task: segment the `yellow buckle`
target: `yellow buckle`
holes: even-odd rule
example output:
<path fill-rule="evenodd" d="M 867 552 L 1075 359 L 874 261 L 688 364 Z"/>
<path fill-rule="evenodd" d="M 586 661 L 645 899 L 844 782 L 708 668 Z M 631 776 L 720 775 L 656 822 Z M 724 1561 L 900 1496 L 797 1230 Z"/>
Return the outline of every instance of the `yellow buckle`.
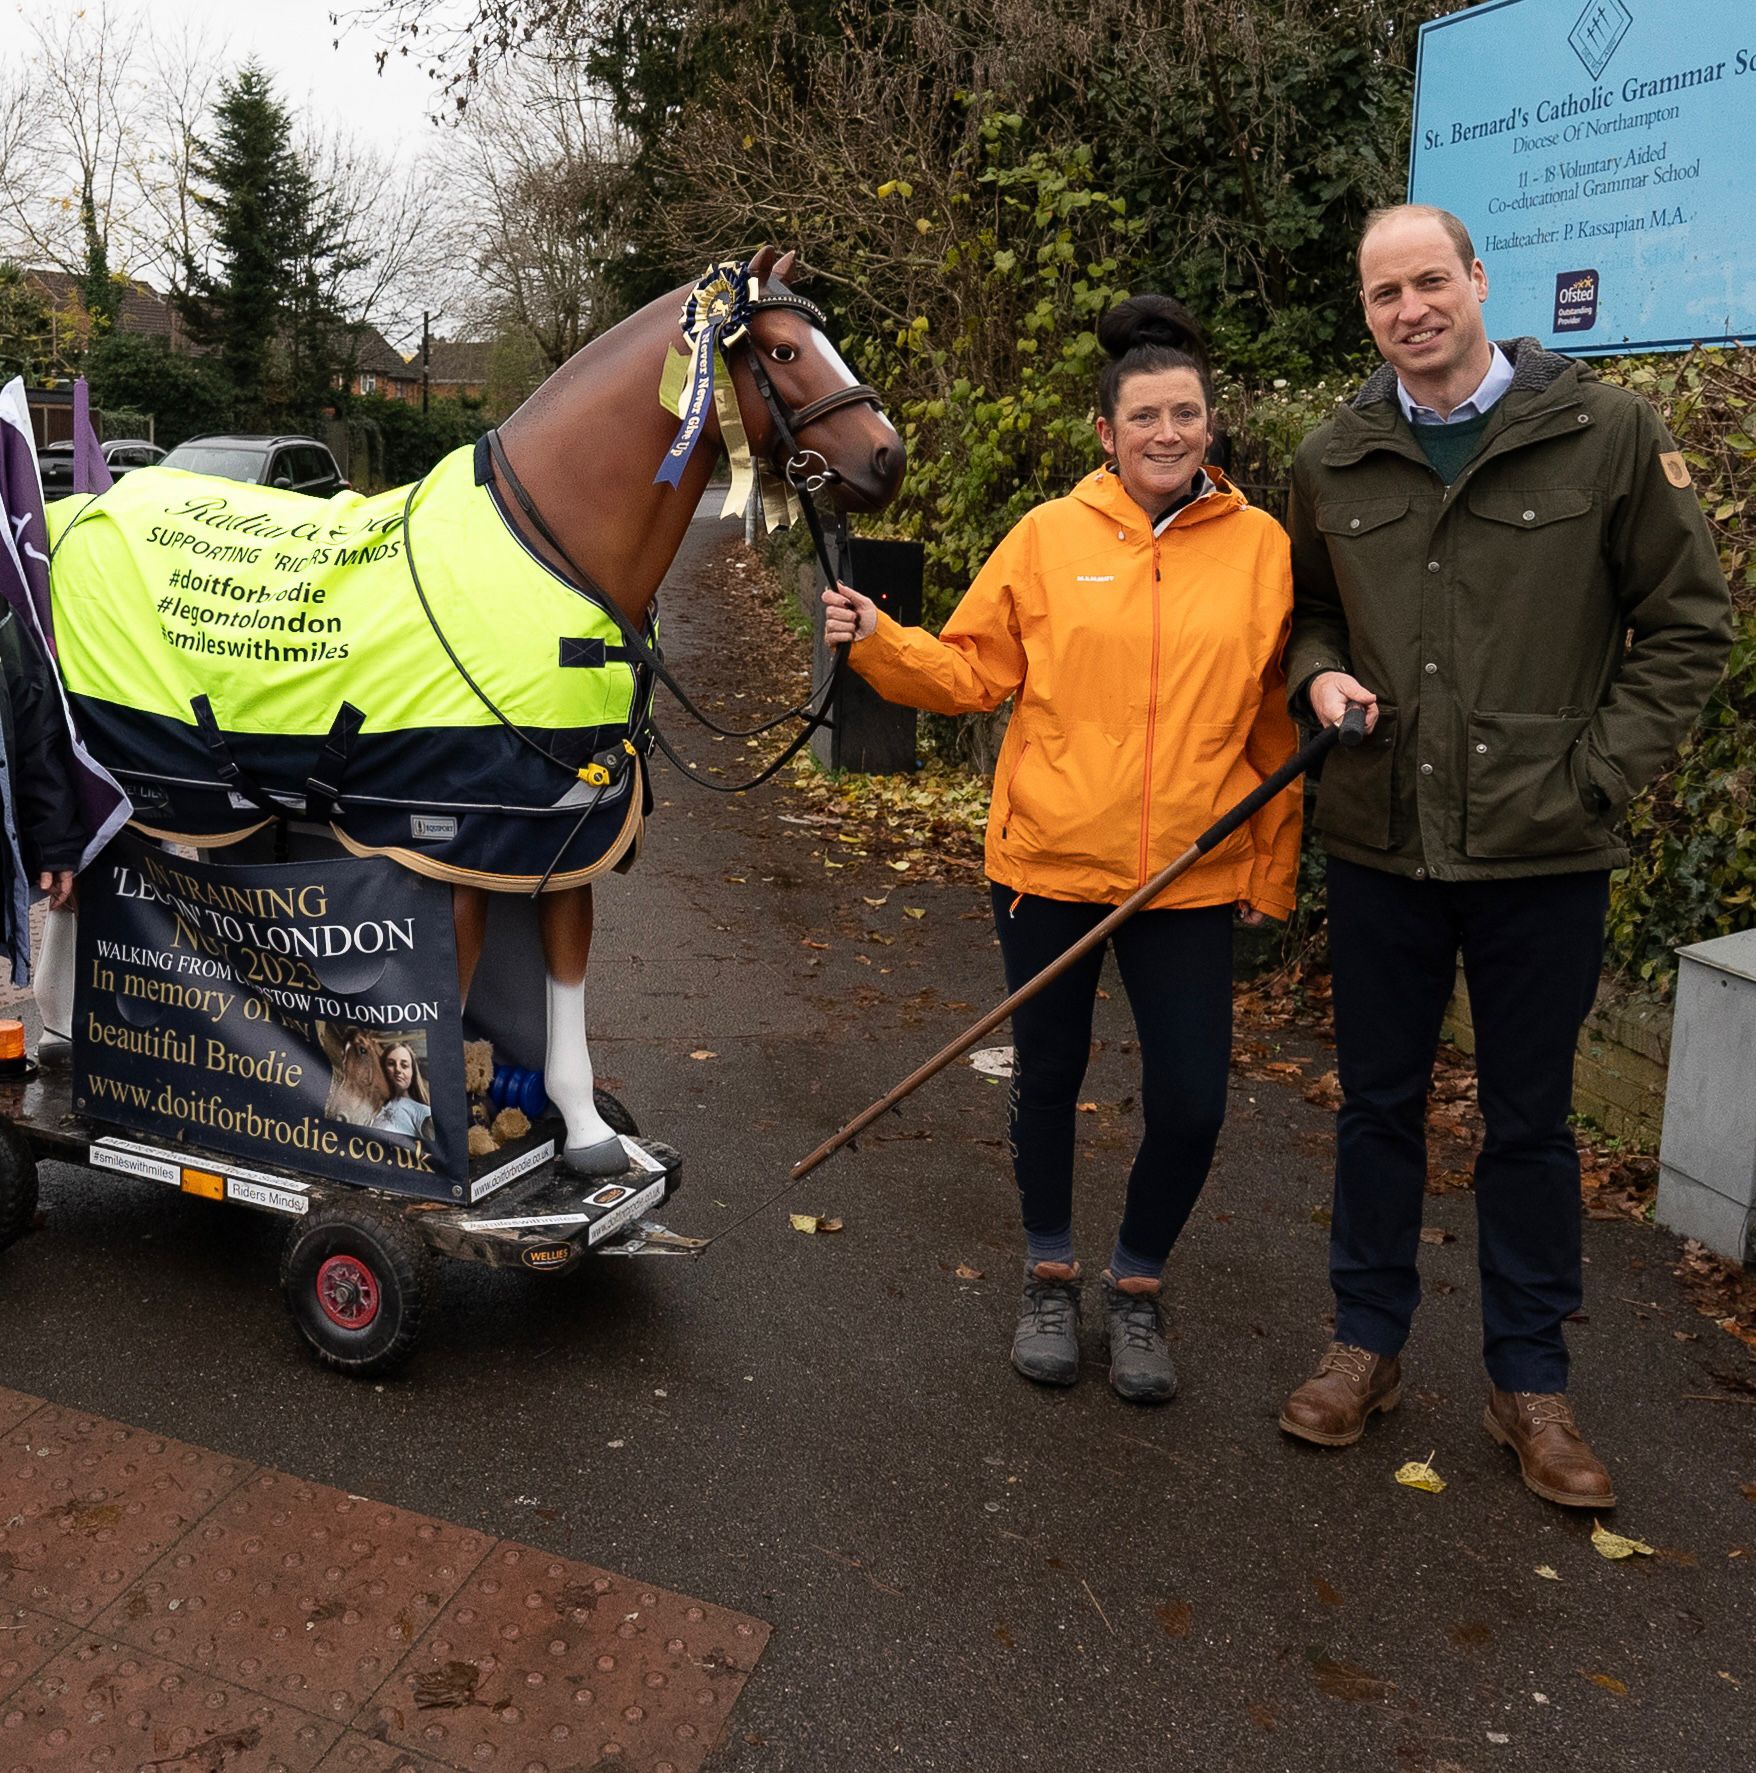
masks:
<path fill-rule="evenodd" d="M 589 785 L 598 787 L 607 786 L 612 780 L 610 771 L 604 765 L 594 762 L 578 771 L 578 778 Z"/>

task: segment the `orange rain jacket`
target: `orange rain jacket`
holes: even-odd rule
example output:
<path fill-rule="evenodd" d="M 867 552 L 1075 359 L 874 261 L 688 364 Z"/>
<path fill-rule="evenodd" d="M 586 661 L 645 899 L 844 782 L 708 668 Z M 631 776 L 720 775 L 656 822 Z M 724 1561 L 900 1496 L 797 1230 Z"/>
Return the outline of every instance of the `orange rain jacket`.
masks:
<path fill-rule="evenodd" d="M 876 632 L 850 649 L 850 662 L 886 699 L 946 714 L 993 709 L 1011 694 L 1018 698 L 997 765 L 986 836 L 986 873 L 1005 887 L 1050 898 L 1117 903 L 1149 879 L 1292 754 L 1295 744 L 1282 667 L 1292 596 L 1288 538 L 1280 527 L 1209 467 L 1210 490 L 1174 515 L 1160 535 L 1111 470 L 1093 471 L 1068 496 L 1045 503 L 1021 518 L 987 562 L 938 638 L 879 613 Z M 1294 909 L 1302 792 L 1297 782 L 1155 898 L 1153 908 L 1214 905 L 1239 900 L 1281 918 Z"/>

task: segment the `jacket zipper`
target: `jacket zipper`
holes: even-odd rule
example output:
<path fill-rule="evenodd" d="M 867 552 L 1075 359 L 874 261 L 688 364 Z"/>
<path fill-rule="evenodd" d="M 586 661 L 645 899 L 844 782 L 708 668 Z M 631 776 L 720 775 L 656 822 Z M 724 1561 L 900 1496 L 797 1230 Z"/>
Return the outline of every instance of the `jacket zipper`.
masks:
<path fill-rule="evenodd" d="M 1148 877 L 1149 841 L 1152 798 L 1153 758 L 1156 724 L 1161 633 L 1160 562 L 1159 538 L 1155 532 L 1151 537 L 1152 551 L 1152 638 L 1139 848 L 1138 884 L 1144 884 Z"/>
<path fill-rule="evenodd" d="M 1025 740 L 1021 746 L 1018 756 L 1006 778 L 1005 791 L 1008 808 L 1007 820 L 1002 824 L 1001 834 L 1002 841 L 1008 837 L 1013 785 L 1033 741 Z"/>

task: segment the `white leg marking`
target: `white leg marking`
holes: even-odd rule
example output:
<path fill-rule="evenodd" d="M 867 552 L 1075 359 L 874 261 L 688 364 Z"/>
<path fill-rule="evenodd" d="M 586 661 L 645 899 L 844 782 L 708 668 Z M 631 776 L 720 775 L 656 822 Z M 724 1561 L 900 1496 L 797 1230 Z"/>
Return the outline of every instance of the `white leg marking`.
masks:
<path fill-rule="evenodd" d="M 550 976 L 547 981 L 547 1046 L 544 1079 L 545 1091 L 566 1121 L 568 1148 L 591 1146 L 617 1137 L 593 1104 L 593 1071 L 587 1043 L 584 1010 L 584 984 L 563 985 Z"/>
<path fill-rule="evenodd" d="M 76 960 L 77 913 L 63 909 L 46 913 L 43 944 L 35 980 L 35 996 L 44 1029 L 44 1037 L 50 1045 L 69 1040 L 72 1032 Z"/>

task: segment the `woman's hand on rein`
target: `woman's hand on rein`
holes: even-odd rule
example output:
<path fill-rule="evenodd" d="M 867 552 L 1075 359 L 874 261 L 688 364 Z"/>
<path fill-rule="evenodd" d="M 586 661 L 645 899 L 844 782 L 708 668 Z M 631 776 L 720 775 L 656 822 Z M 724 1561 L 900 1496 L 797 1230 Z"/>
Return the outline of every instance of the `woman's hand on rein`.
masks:
<path fill-rule="evenodd" d="M 824 636 L 827 644 L 834 646 L 867 638 L 875 631 L 877 616 L 876 604 L 850 587 L 839 583 L 823 591 L 822 600 L 826 607 Z"/>

